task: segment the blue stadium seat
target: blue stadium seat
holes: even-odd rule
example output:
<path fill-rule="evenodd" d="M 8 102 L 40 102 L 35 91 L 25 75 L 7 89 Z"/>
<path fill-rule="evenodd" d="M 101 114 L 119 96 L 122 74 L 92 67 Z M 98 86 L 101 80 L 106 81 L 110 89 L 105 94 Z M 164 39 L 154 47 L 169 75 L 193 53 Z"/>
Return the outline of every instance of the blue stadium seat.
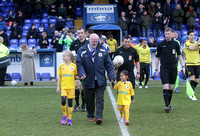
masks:
<path fill-rule="evenodd" d="M 6 26 L 6 31 L 10 31 L 10 26 Z"/>
<path fill-rule="evenodd" d="M 82 7 L 76 7 L 75 11 L 76 9 L 76 16 L 79 17 L 83 15 L 83 11 Z"/>
<path fill-rule="evenodd" d="M 161 80 L 160 75 L 160 71 L 159 73 L 159 77 L 156 76 L 156 72 L 154 72 L 154 74 L 153 79 L 156 80 Z"/>
<path fill-rule="evenodd" d="M 28 48 L 30 49 L 34 48 L 32 47 L 35 46 L 35 44 L 28 44 Z"/>
<path fill-rule="evenodd" d="M 139 37 L 139 39 L 146 39 L 147 41 L 147 37 Z"/>
<path fill-rule="evenodd" d="M 36 39 L 28 39 L 28 45 L 31 44 L 37 45 L 36 44 Z"/>
<path fill-rule="evenodd" d="M 11 81 L 10 73 L 6 73 L 5 80 L 6 81 Z"/>
<path fill-rule="evenodd" d="M 41 77 L 41 81 L 50 81 L 51 79 L 50 73 L 42 73 Z"/>
<path fill-rule="evenodd" d="M 14 44 L 18 45 L 18 39 L 11 39 L 10 42 L 10 44 Z"/>
<path fill-rule="evenodd" d="M 55 24 L 57 21 L 57 19 L 49 19 L 49 23 L 51 23 Z"/>
<path fill-rule="evenodd" d="M 134 43 L 139 41 L 138 37 L 132 37 L 132 40 Z"/>
<path fill-rule="evenodd" d="M 38 29 L 39 29 L 40 24 L 35 24 L 37 30 Z"/>
<path fill-rule="evenodd" d="M 16 44 L 10 44 L 9 49 L 12 50 L 17 50 L 18 49 L 18 45 Z"/>
<path fill-rule="evenodd" d="M 163 36 L 161 36 L 157 38 L 157 41 L 158 43 L 164 40 L 166 38 Z"/>
<path fill-rule="evenodd" d="M 34 81 L 40 81 L 41 80 L 41 76 L 40 73 L 36 73 L 36 75 L 37 79 Z"/>
<path fill-rule="evenodd" d="M 26 38 L 28 33 L 28 29 L 27 31 L 23 31 L 22 34 L 22 38 Z"/>
<path fill-rule="evenodd" d="M 187 29 L 182 29 L 182 36 L 183 36 L 187 35 L 187 31 L 188 33 Z"/>
<path fill-rule="evenodd" d="M 23 38 L 19 40 L 19 45 L 24 44 L 22 43 L 27 43 L 27 39 L 25 38 Z"/>
<path fill-rule="evenodd" d="M 4 32 L 6 33 L 8 37 L 10 36 L 11 32 L 12 31 L 8 31 Z"/>
<path fill-rule="evenodd" d="M 31 24 L 25 24 L 23 27 L 23 31 L 28 31 L 31 26 Z"/>
<path fill-rule="evenodd" d="M 8 12 L 10 9 L 9 8 L 5 8 L 3 12 L 5 13 L 9 13 Z"/>
<path fill-rule="evenodd" d="M 33 24 L 40 24 L 40 19 L 33 19 Z"/>
<path fill-rule="evenodd" d="M 25 26 L 27 24 L 32 24 L 32 19 L 25 19 L 24 22 Z"/>
<path fill-rule="evenodd" d="M 65 45 L 63 45 L 63 51 L 66 50 L 67 46 Z"/>
<path fill-rule="evenodd" d="M 48 24 L 48 18 L 42 18 L 41 20 L 41 24 Z"/>
<path fill-rule="evenodd" d="M 199 22 L 199 18 L 195 18 L 195 22 Z"/>
<path fill-rule="evenodd" d="M 177 31 L 179 36 L 180 38 L 182 34 L 181 31 Z"/>
<path fill-rule="evenodd" d="M 20 73 L 12 73 L 11 78 L 11 80 L 21 81 L 21 77 Z"/>
<path fill-rule="evenodd" d="M 42 16 L 42 18 L 48 17 L 48 13 L 43 13 Z"/>
<path fill-rule="evenodd" d="M 182 29 L 187 29 L 187 25 L 186 24 L 182 24 Z"/>

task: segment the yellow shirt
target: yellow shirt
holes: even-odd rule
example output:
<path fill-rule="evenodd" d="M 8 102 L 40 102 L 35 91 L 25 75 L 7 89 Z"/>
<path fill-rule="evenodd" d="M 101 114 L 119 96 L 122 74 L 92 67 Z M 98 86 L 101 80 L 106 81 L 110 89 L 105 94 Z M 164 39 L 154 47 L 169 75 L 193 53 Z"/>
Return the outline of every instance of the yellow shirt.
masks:
<path fill-rule="evenodd" d="M 146 46 L 146 48 L 140 47 L 138 49 L 139 59 L 140 57 L 140 63 L 150 63 L 150 48 Z"/>
<path fill-rule="evenodd" d="M 137 50 L 138 53 L 138 48 L 142 47 L 139 45 L 141 44 L 137 44 L 137 46 L 136 44 L 134 48 Z"/>
<path fill-rule="evenodd" d="M 61 76 L 61 90 L 66 89 L 75 89 L 75 75 L 77 75 L 77 68 L 76 64 L 72 63 L 68 66 L 64 63 L 63 62 L 60 66 L 58 71 L 57 74 Z"/>
<path fill-rule="evenodd" d="M 114 89 L 118 90 L 118 96 L 117 105 L 126 105 L 130 106 L 131 102 L 131 96 L 135 95 L 134 94 L 134 90 L 132 85 L 130 81 L 129 83 L 129 81 L 125 83 L 121 81 L 120 81 L 116 83 L 114 87 Z"/>
<path fill-rule="evenodd" d="M 115 52 L 116 48 L 117 41 L 114 39 L 111 41 L 109 38 L 107 41 L 107 45 L 108 44 L 111 51 L 111 52 Z"/>
<path fill-rule="evenodd" d="M 189 40 L 185 42 L 184 45 L 184 49 L 186 61 L 186 65 L 199 65 L 199 47 L 198 47 L 193 51 L 194 50 L 189 50 L 188 48 L 189 46 L 193 46 L 196 42 L 195 40 L 192 44 Z"/>

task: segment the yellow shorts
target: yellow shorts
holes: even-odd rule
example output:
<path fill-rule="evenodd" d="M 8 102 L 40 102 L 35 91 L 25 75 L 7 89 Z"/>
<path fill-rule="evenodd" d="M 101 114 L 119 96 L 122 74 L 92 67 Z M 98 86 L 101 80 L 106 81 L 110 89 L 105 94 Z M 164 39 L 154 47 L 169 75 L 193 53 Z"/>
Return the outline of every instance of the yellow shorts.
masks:
<path fill-rule="evenodd" d="M 125 108 L 129 108 L 131 106 L 127 105 L 117 105 L 117 110 L 125 110 Z"/>
<path fill-rule="evenodd" d="M 75 89 L 65 89 L 61 90 L 61 96 L 67 96 L 68 99 L 72 99 L 75 98 Z"/>

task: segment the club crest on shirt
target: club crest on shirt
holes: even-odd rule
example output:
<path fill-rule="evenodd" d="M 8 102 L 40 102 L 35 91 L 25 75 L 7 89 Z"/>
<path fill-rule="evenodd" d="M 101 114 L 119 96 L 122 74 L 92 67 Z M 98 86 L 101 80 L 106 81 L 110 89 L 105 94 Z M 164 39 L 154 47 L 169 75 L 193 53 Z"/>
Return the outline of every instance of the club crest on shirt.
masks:
<path fill-rule="evenodd" d="M 71 67 L 70 70 L 73 71 L 74 69 L 74 67 Z"/>
<path fill-rule="evenodd" d="M 132 60 L 132 56 L 130 54 L 129 56 L 129 60 Z"/>
<path fill-rule="evenodd" d="M 172 54 L 176 54 L 174 53 L 176 52 L 174 48 L 172 51 Z"/>
<path fill-rule="evenodd" d="M 129 86 L 126 86 L 126 89 L 129 89 Z"/>
<path fill-rule="evenodd" d="M 98 57 L 102 57 L 102 53 L 97 54 L 100 56 Z"/>

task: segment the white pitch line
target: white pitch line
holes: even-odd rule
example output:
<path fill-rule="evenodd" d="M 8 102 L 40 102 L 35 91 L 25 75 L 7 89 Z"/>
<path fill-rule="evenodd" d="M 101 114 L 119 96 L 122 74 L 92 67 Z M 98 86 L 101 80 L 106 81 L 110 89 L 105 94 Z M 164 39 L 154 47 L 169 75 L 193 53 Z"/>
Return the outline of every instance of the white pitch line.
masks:
<path fill-rule="evenodd" d="M 129 131 L 128 133 L 127 125 L 126 127 L 125 123 L 121 123 L 119 120 L 121 116 L 120 117 L 120 113 L 117 109 L 117 104 L 112 92 L 110 87 L 107 87 L 107 90 L 110 97 L 111 102 L 113 106 L 113 108 L 115 112 L 117 119 L 118 122 L 123 136 L 130 136 Z"/>
<path fill-rule="evenodd" d="M 32 86 L 28 87 L 22 86 L 12 86 L 14 87 L 10 86 L 6 86 L 8 87 L 0 87 L 0 89 L 13 89 L 17 88 L 15 89 L 22 88 L 30 89 L 33 88 L 56 88 L 58 86 Z"/>

